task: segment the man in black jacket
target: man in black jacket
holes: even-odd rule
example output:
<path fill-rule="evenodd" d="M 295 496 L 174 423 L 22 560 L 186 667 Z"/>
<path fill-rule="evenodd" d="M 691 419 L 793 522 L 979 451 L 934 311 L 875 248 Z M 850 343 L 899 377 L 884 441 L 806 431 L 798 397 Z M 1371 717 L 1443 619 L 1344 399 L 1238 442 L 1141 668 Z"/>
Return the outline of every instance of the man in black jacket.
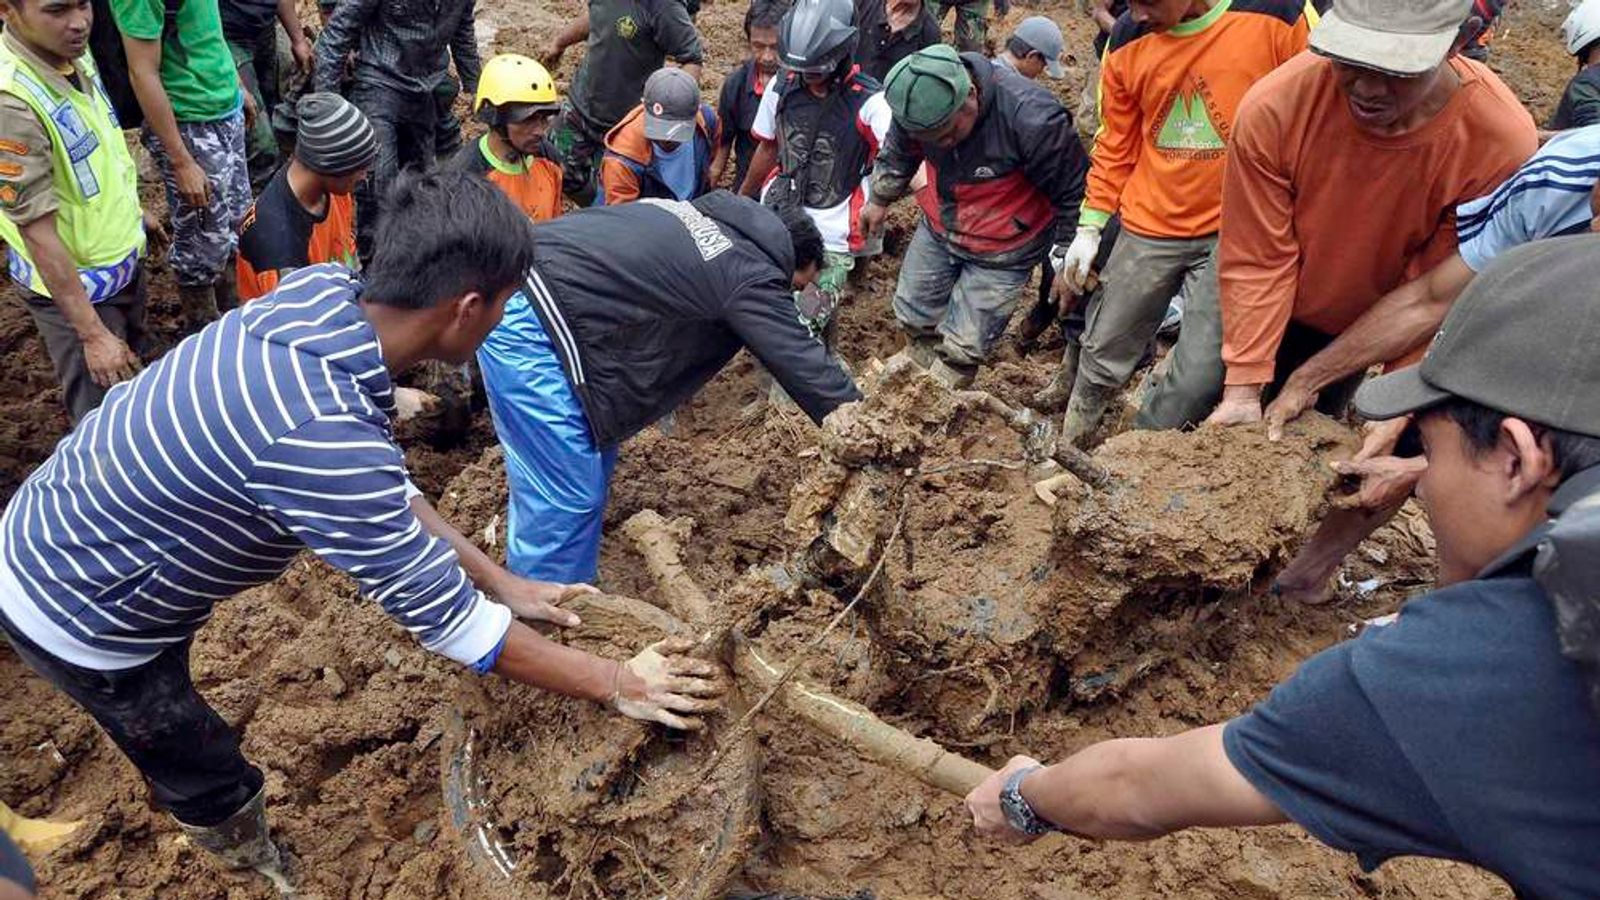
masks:
<path fill-rule="evenodd" d="M 369 260 L 382 198 L 403 167 L 432 168 L 435 158 L 439 109 L 435 94 L 453 78 L 449 71 L 452 56 L 465 93 L 476 94 L 481 65 L 475 34 L 474 0 L 440 0 L 432 5 L 394 0 L 342 0 L 335 9 L 315 47 L 314 90 L 338 93 L 351 52 L 357 53 L 348 99 L 368 118 L 377 139 L 378 153 L 368 178 L 357 194 L 357 237 L 360 258 Z"/>
<path fill-rule="evenodd" d="M 939 44 L 905 58 L 891 70 L 884 89 L 894 120 L 871 175 L 870 200 L 861 211 L 862 230 L 870 234 L 882 229 L 890 204 L 909 194 L 919 166 L 926 162 L 929 181 L 916 192 L 924 215 L 904 255 L 893 303 L 895 315 L 907 333 L 911 356 L 953 386 L 969 385 L 1005 330 L 1031 272 L 1055 245 L 1066 246 L 1074 233 L 1089 163 L 1066 111 L 1052 94 L 1017 73 L 975 53 L 959 54 L 949 45 Z"/>
<path fill-rule="evenodd" d="M 567 573 L 576 581 L 594 580 L 608 482 L 621 443 L 691 397 L 743 348 L 748 348 L 814 422 L 860 396 L 850 376 L 798 319 L 791 293 L 814 280 L 823 257 L 822 237 L 802 210 L 779 214 L 722 190 L 690 202 L 652 199 L 583 211 L 534 226 L 536 260 L 521 291 L 509 299 L 502 323 L 482 346 L 478 358 L 505 461 L 511 493 L 507 547 L 509 568 L 516 573 Z"/>

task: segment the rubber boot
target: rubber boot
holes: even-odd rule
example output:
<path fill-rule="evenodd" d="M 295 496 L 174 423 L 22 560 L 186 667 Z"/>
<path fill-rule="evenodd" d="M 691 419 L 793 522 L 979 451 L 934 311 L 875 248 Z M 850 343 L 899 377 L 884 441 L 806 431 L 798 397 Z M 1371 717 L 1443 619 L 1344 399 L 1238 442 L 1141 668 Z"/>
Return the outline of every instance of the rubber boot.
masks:
<path fill-rule="evenodd" d="M 214 285 L 179 285 L 178 290 L 185 331 L 190 332 L 198 331 L 217 319 L 219 314 L 217 304 L 216 290 Z"/>
<path fill-rule="evenodd" d="M 0 801 L 0 829 L 26 852 L 43 856 L 49 853 L 66 842 L 79 827 L 81 822 L 59 822 L 25 817 L 18 814 L 7 805 Z"/>
<path fill-rule="evenodd" d="M 266 818 L 264 791 L 258 791 L 242 808 L 217 825 L 203 827 L 177 822 L 192 843 L 216 857 L 226 868 L 238 870 L 252 869 L 266 877 L 285 895 L 292 895 L 293 889 L 285 873 L 282 856 L 271 838 Z"/>
<path fill-rule="evenodd" d="M 916 336 L 908 334 L 906 340 L 906 344 L 902 352 L 922 369 L 929 369 L 941 359 L 936 349 L 942 344 L 942 339 L 937 337 Z"/>
<path fill-rule="evenodd" d="M 1083 449 L 1087 441 L 1097 429 L 1106 411 L 1117 394 L 1117 389 L 1080 382 L 1075 387 L 1065 415 L 1059 440 Z"/>
<path fill-rule="evenodd" d="M 964 390 L 972 386 L 976 378 L 979 366 L 973 365 L 966 365 L 955 363 L 942 359 L 937 359 L 928 369 L 930 376 L 952 390 Z"/>
<path fill-rule="evenodd" d="M 1034 395 L 1030 404 L 1035 408 L 1047 412 L 1056 412 L 1065 407 L 1070 401 L 1076 379 L 1081 346 L 1077 341 L 1068 340 L 1065 345 L 1061 365 L 1049 384 Z"/>

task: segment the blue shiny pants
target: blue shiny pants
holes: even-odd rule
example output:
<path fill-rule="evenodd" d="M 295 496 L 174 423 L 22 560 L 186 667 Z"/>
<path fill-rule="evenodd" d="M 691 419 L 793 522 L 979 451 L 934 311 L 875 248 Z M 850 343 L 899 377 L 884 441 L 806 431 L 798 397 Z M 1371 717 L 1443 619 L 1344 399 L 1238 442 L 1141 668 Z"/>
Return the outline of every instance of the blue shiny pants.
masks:
<path fill-rule="evenodd" d="M 508 568 L 518 576 L 564 583 L 591 582 L 596 578 L 603 515 L 618 448 L 599 449 L 594 443 L 586 416 L 540 319 L 520 291 L 509 298 L 503 320 L 477 352 L 496 431 L 503 446 L 510 493 L 507 556 Z"/>

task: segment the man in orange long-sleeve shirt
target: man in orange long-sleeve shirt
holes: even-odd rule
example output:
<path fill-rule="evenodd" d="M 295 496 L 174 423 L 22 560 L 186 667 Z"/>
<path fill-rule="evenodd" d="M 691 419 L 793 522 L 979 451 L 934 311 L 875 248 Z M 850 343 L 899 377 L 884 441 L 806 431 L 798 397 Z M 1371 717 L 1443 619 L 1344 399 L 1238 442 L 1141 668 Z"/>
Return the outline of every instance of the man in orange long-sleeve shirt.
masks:
<path fill-rule="evenodd" d="M 1261 420 L 1263 395 L 1340 334 L 1389 291 L 1431 269 L 1456 251 L 1455 207 L 1494 189 L 1537 149 L 1535 125 L 1516 97 L 1486 66 L 1455 56 L 1465 38 L 1479 31 L 1469 0 L 1430 0 L 1397 5 L 1391 0 L 1339 0 L 1310 37 L 1312 51 L 1273 72 L 1247 94 L 1236 121 L 1223 192 L 1224 230 L 1219 252 L 1221 343 L 1210 384 L 1196 383 L 1192 389 L 1222 396 L 1210 421 L 1228 424 Z M 1316 600 L 1345 553 L 1398 507 L 1343 511 L 1329 516 L 1312 542 L 1278 580 L 1286 595 Z M 1325 412 L 1341 414 L 1362 376 L 1323 389 L 1317 406 Z M 1420 347 L 1390 365 L 1412 363 L 1421 357 Z M 1187 307 L 1183 344 L 1198 311 Z"/>
<path fill-rule="evenodd" d="M 1337 0 L 1333 12 L 1311 35 L 1312 50 L 1263 79 L 1246 97 L 1237 119 L 1224 188 L 1223 211 L 1227 224 L 1220 247 L 1222 348 L 1226 390 L 1217 420 L 1259 419 L 1263 390 L 1343 331 L 1384 294 L 1447 258 L 1456 249 L 1455 206 L 1494 190 L 1538 147 L 1534 122 L 1513 93 L 1486 66 L 1452 55 L 1472 0 L 1433 0 L 1398 12 L 1388 0 Z"/>
<path fill-rule="evenodd" d="M 1056 387 L 1070 393 L 1064 437 L 1079 443 L 1094 430 L 1109 404 L 1134 373 L 1173 296 L 1182 288 L 1189 297 L 1214 305 L 1217 288 L 1213 256 L 1220 224 L 1223 169 L 1234 114 L 1250 85 L 1305 49 L 1313 11 L 1303 0 L 1153 0 L 1131 4 L 1112 30 L 1101 74 L 1101 120 L 1077 235 L 1061 266 L 1066 285 L 1081 294 L 1098 247 L 1100 230 L 1120 210 L 1123 229 L 1103 273 L 1105 292 L 1089 314 L 1081 345 L 1069 341 Z M 1210 402 L 1195 410 L 1181 392 L 1164 387 L 1185 381 L 1186 361 L 1176 358 L 1164 382 L 1153 388 L 1140 419 L 1144 427 L 1174 427 L 1210 412 Z"/>

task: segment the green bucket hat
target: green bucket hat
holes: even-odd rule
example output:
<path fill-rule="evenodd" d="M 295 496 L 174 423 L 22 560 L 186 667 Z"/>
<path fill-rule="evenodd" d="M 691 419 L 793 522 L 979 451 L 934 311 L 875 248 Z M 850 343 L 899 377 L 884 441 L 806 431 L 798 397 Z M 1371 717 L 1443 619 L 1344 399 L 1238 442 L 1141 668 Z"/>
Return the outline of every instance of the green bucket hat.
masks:
<path fill-rule="evenodd" d="M 971 77 L 955 48 L 945 44 L 935 44 L 902 59 L 887 74 L 884 91 L 894 119 L 903 127 L 912 131 L 928 131 L 941 127 L 964 103 L 972 87 Z"/>

